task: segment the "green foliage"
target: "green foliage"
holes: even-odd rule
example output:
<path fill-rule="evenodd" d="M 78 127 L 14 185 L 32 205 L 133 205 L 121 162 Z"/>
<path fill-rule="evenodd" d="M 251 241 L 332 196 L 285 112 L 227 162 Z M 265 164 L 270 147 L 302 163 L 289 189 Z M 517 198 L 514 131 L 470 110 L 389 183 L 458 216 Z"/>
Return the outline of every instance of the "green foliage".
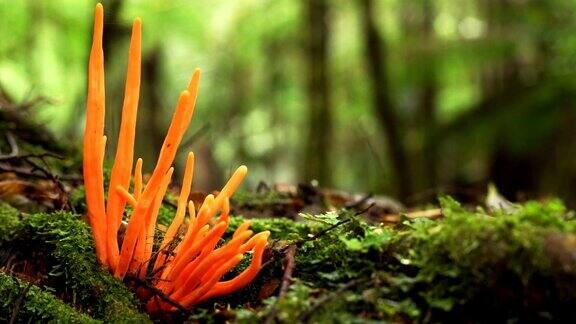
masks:
<path fill-rule="evenodd" d="M 367 224 L 360 216 L 346 210 L 316 216 L 304 215 L 305 223 L 284 219 L 252 219 L 254 231 L 271 230 L 273 240 L 267 264 L 255 281 L 241 291 L 209 301 L 194 308 L 189 318 L 194 321 L 213 322 L 221 318 L 245 323 L 266 320 L 273 311 L 280 322 L 300 321 L 353 323 L 370 321 L 467 322 L 500 320 L 521 321 L 552 320 L 570 322 L 575 319 L 572 310 L 576 305 L 576 260 L 572 257 L 576 244 L 576 219 L 558 200 L 545 203 L 529 202 L 520 206 L 512 212 L 496 211 L 490 214 L 480 209 L 468 209 L 449 197 L 440 198 L 444 218 L 437 220 L 421 219 L 407 220 L 393 228 Z M 131 319 L 137 321 L 148 320 L 137 309 L 137 304 L 132 295 L 122 284 L 100 269 L 96 261 L 88 227 L 75 216 L 68 213 L 32 214 L 19 221 L 19 213 L 5 205 L 0 211 L 0 219 L 11 225 L 2 227 L 0 248 L 8 250 L 16 245 L 22 251 L 29 249 L 46 249 L 49 277 L 54 295 L 65 296 L 64 301 L 96 319 L 110 321 Z M 293 275 L 294 281 L 280 299 L 275 292 L 283 275 L 284 248 L 291 244 L 297 245 Z M 47 298 L 46 314 L 54 307 L 66 307 L 69 312 L 74 310 L 55 299 L 50 292 L 34 287 L 29 293 Z M 32 318 L 39 316 L 33 309 L 45 309 L 27 296 L 21 310 Z M 5 276 L 0 282 L 0 289 L 8 289 L 10 298 L 14 298 L 14 280 Z M 245 219 L 233 215 L 228 235 Z M 251 258 L 246 258 L 228 277 L 235 275 L 249 264 Z M 11 303 L 5 303 L 1 317 L 8 318 Z M 229 312 L 214 312 L 218 309 L 229 305 Z"/>
<path fill-rule="evenodd" d="M 313 297 L 311 294 L 313 288 L 303 282 L 296 280 L 290 287 L 285 296 L 280 300 L 276 297 L 271 297 L 265 300 L 262 308 L 254 312 L 240 309 L 237 313 L 237 320 L 241 323 L 252 323 L 260 321 L 265 318 L 272 310 L 275 306 L 279 310 L 276 317 L 282 322 L 288 322 L 295 319 L 294 315 L 304 312 L 312 305 Z"/>
<path fill-rule="evenodd" d="M 85 188 L 82 184 L 81 186 L 79 186 L 71 193 L 70 198 L 70 202 L 72 206 L 73 206 L 77 213 L 84 214 L 87 212 L 86 201 L 86 195 Z"/>
<path fill-rule="evenodd" d="M 58 212 L 49 214 L 40 213 L 27 216 L 16 226 L 10 238 L 0 243 L 0 248 L 17 250 L 24 254 L 28 251 L 42 249 L 46 252 L 47 276 L 57 283 L 53 288 L 59 293 L 63 293 L 70 297 L 69 303 L 83 305 L 83 310 L 95 318 L 107 321 L 129 320 L 146 321 L 147 316 L 138 311 L 136 302 L 133 296 L 123 284 L 101 269 L 95 257 L 93 242 L 88 226 L 76 216 L 66 212 Z"/>
<path fill-rule="evenodd" d="M 0 294 L 2 297 L 0 304 L 0 321 L 8 322 L 14 316 L 18 323 L 34 322 L 69 323 L 99 323 L 100 321 L 95 320 L 86 315 L 81 313 L 57 298 L 51 293 L 43 290 L 33 285 L 25 283 L 20 280 L 0 272 Z"/>
<path fill-rule="evenodd" d="M 239 190 L 234 194 L 233 198 L 234 204 L 240 206 L 244 206 L 248 205 L 252 207 L 257 208 L 260 206 L 268 207 L 277 203 L 288 197 L 287 195 L 277 191 L 272 190 L 266 191 L 262 193 L 253 191 L 245 190 Z"/>
<path fill-rule="evenodd" d="M 296 240 L 304 238 L 311 230 L 311 225 L 295 222 L 292 220 L 284 218 L 259 218 L 255 219 L 250 219 L 251 225 L 250 229 L 256 233 L 263 231 L 271 231 L 271 238 L 275 240 Z M 231 235 L 238 226 L 246 220 L 243 216 L 231 216 L 228 229 L 227 230 L 227 235 Z"/>
<path fill-rule="evenodd" d="M 576 231 L 576 224 L 568 216 L 562 204 L 556 200 L 545 204 L 529 202 L 510 215 L 502 213 L 491 215 L 479 212 L 468 212 L 452 199 L 442 199 L 442 206 L 445 217 L 442 221 L 419 220 L 405 224 L 409 229 L 395 238 L 391 248 L 397 259 L 417 272 L 408 288 L 416 301 L 421 297 L 422 308 L 439 316 L 473 318 L 543 319 L 547 316 L 565 320 L 571 316 L 565 307 L 573 307 L 576 300 L 573 296 L 576 280 L 576 261 L 566 257 L 570 252 L 568 247 Z M 490 308 L 491 312 L 483 313 L 480 304 Z"/>
<path fill-rule="evenodd" d="M 368 225 L 353 214 L 345 212 L 306 217 L 324 224 L 320 231 L 336 224 L 341 224 L 326 234 L 311 228 L 297 251 L 294 275 L 297 279 L 282 299 L 273 296 L 263 301 L 263 307 L 252 311 L 237 309 L 238 320 L 247 322 L 265 319 L 275 307 L 281 323 L 305 318 L 313 322 L 360 322 L 371 320 L 436 322 L 509 320 L 514 321 L 538 321 L 547 320 L 572 321 L 576 299 L 572 293 L 576 288 L 576 260 L 572 257 L 576 244 L 576 222 L 557 199 L 546 203 L 531 202 L 521 205 L 513 214 L 500 212 L 490 215 L 480 209 L 470 211 L 449 197 L 441 198 L 441 204 L 445 217 L 440 220 L 419 219 L 405 222 L 394 229 Z"/>
<path fill-rule="evenodd" d="M 333 226 L 340 224 L 336 229 L 328 232 L 317 239 L 313 239 L 320 231 L 311 232 L 311 236 L 302 245 L 297 254 L 296 261 L 299 277 L 308 282 L 313 282 L 321 287 L 328 287 L 368 274 L 377 268 L 372 258 L 378 258 L 381 250 L 391 238 L 391 230 L 386 228 L 370 226 L 351 212 L 345 211 L 338 213 L 332 213 L 321 215 L 316 218 Z"/>
<path fill-rule="evenodd" d="M 70 202 L 76 212 L 80 214 L 84 214 L 87 212 L 86 205 L 86 197 L 85 188 L 83 185 L 79 185 L 70 195 Z M 107 197 L 111 172 L 111 165 L 107 164 L 104 164 L 103 171 L 103 176 L 104 192 L 106 197 Z"/>
<path fill-rule="evenodd" d="M 176 209 L 173 207 L 166 204 L 162 204 L 159 210 L 157 217 L 157 223 L 161 225 L 168 226 L 172 223 L 173 218 L 174 218 L 176 213 Z"/>
<path fill-rule="evenodd" d="M 18 223 L 19 219 L 20 212 L 6 203 L 0 202 L 0 241 L 4 241 L 4 240 L 8 239 L 11 233 Z"/>
<path fill-rule="evenodd" d="M 373 0 L 372 14 L 376 19 L 376 28 L 387 52 L 381 59 L 389 82 L 380 86 L 395 109 L 401 142 L 413 171 L 409 175 L 415 191 L 427 188 L 434 173 L 425 171 L 427 161 L 436 161 L 437 174 L 443 174 L 443 183 L 480 183 L 493 174 L 490 167 L 504 151 L 507 162 L 530 160 L 531 175 L 524 173 L 525 168 L 508 168 L 515 177 L 535 178 L 529 188 L 515 188 L 574 196 L 575 167 L 569 161 L 575 150 L 572 128 L 574 118 L 569 95 L 575 91 L 576 73 L 572 59 L 576 46 L 572 14 L 576 9 L 573 0 L 516 1 L 489 5 L 483 0 L 412 2 Z M 201 137 L 206 138 L 194 149 L 212 147 L 210 158 L 218 164 L 209 171 L 211 177 L 222 178 L 238 161 L 250 165 L 252 176 L 246 181 L 257 181 L 297 183 L 306 167 L 301 163 L 303 146 L 322 129 L 307 118 L 310 108 L 306 84 L 308 54 L 300 55 L 308 35 L 304 6 L 297 0 L 222 2 L 177 0 L 151 3 L 131 0 L 117 4 L 105 3 L 107 24 L 118 27 L 107 30 L 106 60 L 108 123 L 108 158 L 114 155 L 118 125 L 118 109 L 122 106 L 130 23 L 135 16 L 144 18 L 143 56 L 150 60 L 150 78 L 143 78 L 137 151 L 149 173 L 157 156 L 158 145 L 168 123 L 178 91 L 186 84 L 189 73 L 197 66 L 211 72 L 203 77 L 198 109 L 185 146 Z M 50 100 L 38 100 L 29 117 L 48 126 L 65 142 L 79 143 L 84 115 L 78 108 L 85 102 L 86 62 L 90 48 L 93 2 L 66 0 L 25 4 L 6 0 L 0 3 L 0 88 L 17 103 L 46 95 Z M 330 125 L 330 179 L 335 186 L 362 192 L 394 192 L 389 176 L 358 177 L 358 173 L 380 175 L 391 171 L 374 102 L 370 74 L 361 69 L 369 63 L 364 51 L 366 39 L 362 27 L 362 7 L 355 1 L 326 1 L 330 19 L 327 24 L 330 82 L 328 88 L 330 115 L 321 117 Z M 428 149 L 437 150 L 437 154 L 426 155 Z"/>

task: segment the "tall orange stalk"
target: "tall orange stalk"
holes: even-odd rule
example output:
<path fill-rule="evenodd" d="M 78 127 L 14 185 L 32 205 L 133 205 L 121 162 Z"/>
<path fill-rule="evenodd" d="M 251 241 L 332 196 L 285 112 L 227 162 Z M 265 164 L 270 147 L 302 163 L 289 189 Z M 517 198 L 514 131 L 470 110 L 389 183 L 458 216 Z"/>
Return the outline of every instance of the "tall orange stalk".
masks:
<path fill-rule="evenodd" d="M 172 164 L 178 148 L 192 118 L 199 86 L 200 70 L 195 70 L 186 90 L 182 91 L 155 167 L 148 182 L 144 185 L 142 178 L 142 159 L 138 159 L 132 172 L 141 68 L 141 21 L 138 17 L 133 22 L 121 123 L 116 153 L 106 203 L 104 193 L 103 166 L 106 137 L 104 133 L 105 102 L 104 79 L 104 61 L 102 47 L 103 25 L 103 8 L 101 4 L 96 4 L 93 40 L 89 61 L 87 110 L 83 158 L 84 178 L 88 216 L 93 232 L 97 257 L 101 264 L 121 280 L 127 275 L 150 280 L 156 287 L 174 301 L 188 307 L 212 297 L 223 295 L 242 288 L 254 279 L 260 268 L 269 233 L 264 232 L 254 235 L 249 229 L 250 223 L 246 222 L 238 228 L 229 242 L 216 248 L 229 224 L 229 199 L 240 185 L 247 173 L 245 165 L 238 168 L 217 196 L 208 195 L 197 214 L 193 204 L 189 199 L 193 176 L 194 154 L 189 152 L 175 216 L 157 251 L 153 250 L 157 216 L 172 176 Z M 248 251 L 253 251 L 251 264 L 238 277 L 220 283 L 221 278 L 238 264 Z M 118 245 L 118 234 L 127 203 L 133 210 L 128 220 L 123 241 Z M 172 306 L 154 297 L 147 303 L 149 311 L 172 310 Z M 133 192 L 129 191 L 132 174 L 134 182 Z M 183 227 L 187 227 L 183 237 L 178 236 Z M 189 217 L 186 223 L 187 206 Z M 214 224 L 210 221 L 217 216 Z"/>
<path fill-rule="evenodd" d="M 92 226 L 98 259 L 102 265 L 107 265 L 107 254 L 106 243 L 107 223 L 105 217 L 103 174 L 103 167 L 104 143 L 103 145 L 105 109 L 104 60 L 102 46 L 103 22 L 103 8 L 101 4 L 97 4 L 95 12 L 93 42 L 89 60 L 87 110 L 85 133 L 83 145 L 84 149 L 83 164 L 85 188 L 89 221 Z"/>

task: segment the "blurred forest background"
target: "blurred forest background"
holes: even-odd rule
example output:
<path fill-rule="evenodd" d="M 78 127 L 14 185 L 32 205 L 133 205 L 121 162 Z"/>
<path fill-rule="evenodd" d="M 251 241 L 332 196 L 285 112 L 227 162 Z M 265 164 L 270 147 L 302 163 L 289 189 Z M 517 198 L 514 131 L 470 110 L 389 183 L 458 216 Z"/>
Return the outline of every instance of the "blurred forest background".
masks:
<path fill-rule="evenodd" d="M 106 0 L 104 47 L 106 61 L 108 157 L 114 150 L 124 85 L 131 21 L 139 15 L 143 21 L 143 67 L 136 155 L 144 158 L 144 169 L 150 171 L 158 153 L 179 92 L 184 89 L 195 67 L 203 71 L 196 113 L 176 161 L 183 162 L 185 151 L 194 150 L 196 157 L 195 189 L 216 189 L 238 164 L 249 165 L 248 185 L 253 188 L 262 180 L 268 184 L 308 182 L 316 178 L 321 186 L 357 192 L 394 196 L 409 205 L 426 203 L 442 192 L 464 199 L 483 195 L 490 180 L 511 200 L 559 195 L 572 206 L 576 200 L 576 1 L 566 0 L 241 0 L 167 1 Z M 94 1 L 58 0 L 46 1 L 0 0 L 0 103 L 2 110 L 17 107 L 51 130 L 61 142 L 79 149 L 84 122 L 87 65 L 91 36 Z"/>

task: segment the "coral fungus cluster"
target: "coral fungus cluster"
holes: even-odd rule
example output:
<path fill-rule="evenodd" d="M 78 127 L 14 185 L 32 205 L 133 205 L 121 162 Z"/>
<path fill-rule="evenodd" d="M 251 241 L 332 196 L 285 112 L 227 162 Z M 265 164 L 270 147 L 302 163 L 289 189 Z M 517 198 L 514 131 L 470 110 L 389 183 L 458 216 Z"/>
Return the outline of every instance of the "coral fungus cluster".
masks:
<path fill-rule="evenodd" d="M 187 89 L 181 93 L 156 165 L 148 181 L 144 186 L 142 178 L 142 160 L 138 159 L 134 168 L 132 191 L 129 191 L 132 178 L 133 156 L 140 82 L 141 40 L 141 21 L 137 18 L 133 23 L 121 124 L 116 154 L 112 169 L 106 202 L 103 179 L 103 165 L 106 137 L 104 133 L 105 105 L 104 76 L 104 60 L 102 47 L 103 25 L 103 6 L 98 4 L 95 11 L 93 42 L 89 62 L 87 110 L 84 146 L 83 166 L 88 214 L 95 241 L 97 256 L 101 264 L 120 279 L 128 275 L 149 281 L 165 296 L 184 307 L 188 307 L 213 297 L 228 294 L 243 287 L 253 280 L 260 269 L 269 232 L 262 232 L 255 235 L 249 230 L 250 222 L 245 222 L 235 231 L 230 241 L 221 245 L 221 239 L 228 225 L 229 199 L 241 183 L 247 172 L 246 166 L 240 166 L 216 196 L 208 195 L 197 212 L 189 197 L 193 174 L 194 154 L 188 153 L 183 182 L 174 219 L 156 250 L 153 249 L 157 215 L 172 176 L 172 166 L 179 144 L 193 115 L 199 81 L 200 73 L 197 69 L 193 74 Z M 249 251 L 253 251 L 250 265 L 236 277 L 226 281 L 220 281 L 223 276 L 236 266 Z M 153 312 L 159 309 L 170 310 L 174 304 L 154 296 L 148 303 L 148 309 Z M 119 246 L 118 236 L 127 203 L 132 208 L 123 239 Z M 186 210 L 190 214 L 186 221 Z"/>

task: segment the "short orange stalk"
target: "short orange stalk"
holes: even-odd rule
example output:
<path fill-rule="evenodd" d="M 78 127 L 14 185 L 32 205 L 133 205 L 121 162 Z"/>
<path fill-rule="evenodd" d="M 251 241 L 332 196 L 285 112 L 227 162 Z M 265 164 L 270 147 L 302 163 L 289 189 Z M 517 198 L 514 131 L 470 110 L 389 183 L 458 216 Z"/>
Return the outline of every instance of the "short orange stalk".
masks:
<path fill-rule="evenodd" d="M 127 275 L 149 280 L 169 298 L 185 307 L 190 307 L 209 298 L 226 294 L 242 288 L 254 279 L 260 268 L 269 233 L 264 231 L 253 236 L 247 221 L 237 229 L 229 242 L 216 249 L 228 225 L 230 205 L 229 200 L 246 176 L 247 169 L 244 165 L 238 168 L 217 196 L 208 195 L 196 214 L 194 204 L 189 199 L 193 176 L 194 160 L 193 152 L 188 154 L 183 181 L 174 218 L 166 233 L 158 251 L 153 251 L 157 217 L 173 172 L 172 164 L 178 148 L 192 118 L 199 86 L 200 70 L 195 70 L 186 90 L 181 93 L 156 165 L 148 182 L 144 186 L 142 178 L 142 159 L 138 159 L 132 172 L 138 101 L 140 86 L 141 42 L 141 21 L 138 17 L 133 24 L 119 137 L 106 202 L 104 192 L 103 167 L 106 138 L 104 134 L 105 101 L 104 78 L 104 60 L 102 47 L 103 25 L 103 6 L 97 3 L 95 11 L 94 32 L 88 70 L 88 91 L 86 125 L 84 137 L 84 177 L 88 215 L 94 238 L 97 258 L 102 265 L 120 279 Z M 253 251 L 251 265 L 234 279 L 220 282 L 221 277 L 238 265 L 247 251 Z M 133 207 L 122 243 L 118 247 L 118 235 L 126 205 Z M 153 296 L 147 304 L 150 311 L 170 310 L 174 307 Z M 187 226 L 184 237 L 179 238 L 182 226 Z M 128 191 L 132 177 L 134 181 L 133 192 Z M 187 210 L 190 218 L 185 221 Z M 218 218 L 210 222 L 218 214 Z"/>

